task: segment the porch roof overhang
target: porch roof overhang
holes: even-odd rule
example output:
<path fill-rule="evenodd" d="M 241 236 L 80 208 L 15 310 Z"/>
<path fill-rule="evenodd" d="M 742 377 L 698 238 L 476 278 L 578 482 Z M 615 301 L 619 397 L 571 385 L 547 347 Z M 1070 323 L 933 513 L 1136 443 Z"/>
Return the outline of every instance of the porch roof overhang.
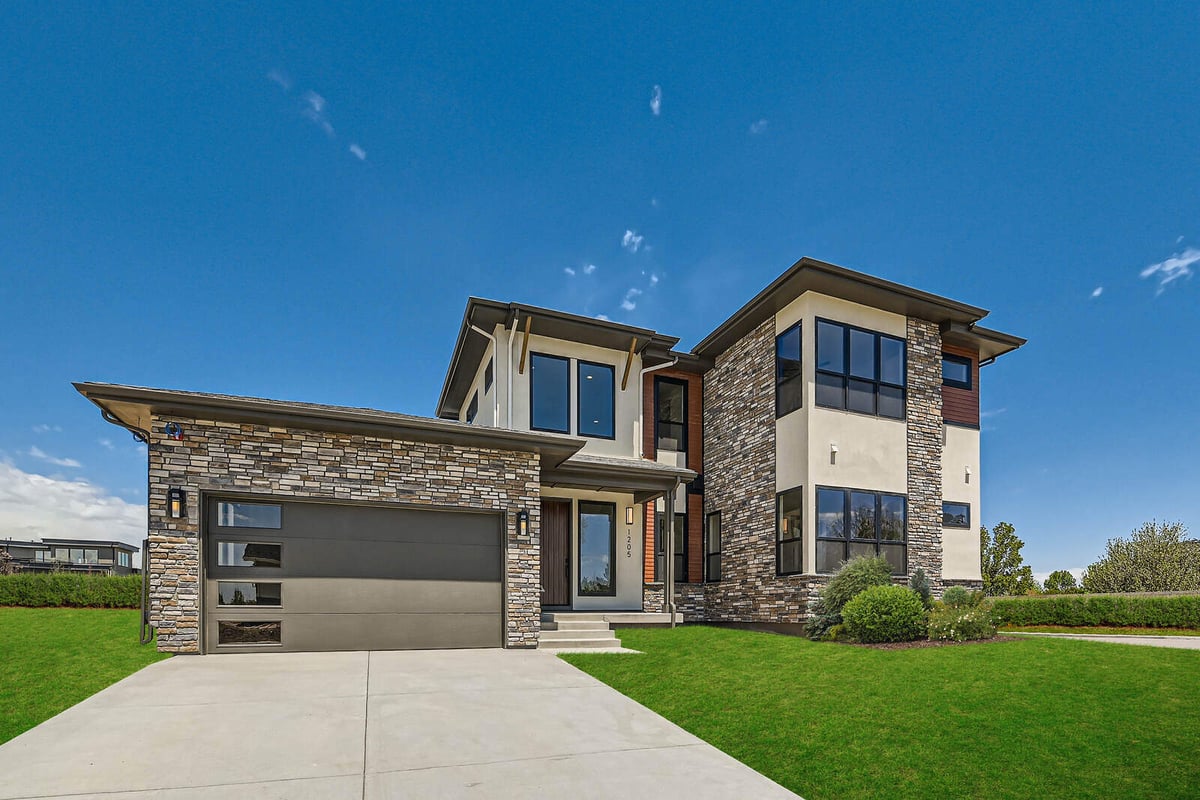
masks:
<path fill-rule="evenodd" d="M 542 489 L 561 487 L 565 488 L 632 493 L 635 503 L 643 503 L 665 495 L 674 490 L 678 485 L 689 483 L 698 475 L 692 470 L 643 459 L 626 459 L 577 454 L 556 466 L 544 466 L 541 475 Z"/>

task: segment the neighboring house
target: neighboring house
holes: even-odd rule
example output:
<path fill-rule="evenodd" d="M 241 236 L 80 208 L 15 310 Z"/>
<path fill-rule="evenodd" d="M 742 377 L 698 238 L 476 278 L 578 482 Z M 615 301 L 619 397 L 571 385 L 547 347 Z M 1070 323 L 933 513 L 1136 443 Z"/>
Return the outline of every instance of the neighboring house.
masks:
<path fill-rule="evenodd" d="M 668 605 L 690 620 L 800 623 L 812 597 L 842 560 L 862 552 L 887 557 L 899 582 L 921 567 L 938 593 L 949 583 L 979 585 L 979 369 L 1025 341 L 977 326 L 985 310 L 807 258 L 802 259 L 688 353 L 674 350 L 679 340 L 651 330 L 514 303 L 469 299 L 434 419 L 361 409 L 101 384 L 76 384 L 81 393 L 150 446 L 150 614 L 164 651 L 393 649 L 410 647 L 537 646 L 543 611 L 590 611 L 669 623 Z"/>
<path fill-rule="evenodd" d="M 66 571 L 125 575 L 139 572 L 133 556 L 139 549 L 123 542 L 46 538 L 40 541 L 0 540 L 0 548 L 12 557 L 12 565 L 16 571 Z"/>

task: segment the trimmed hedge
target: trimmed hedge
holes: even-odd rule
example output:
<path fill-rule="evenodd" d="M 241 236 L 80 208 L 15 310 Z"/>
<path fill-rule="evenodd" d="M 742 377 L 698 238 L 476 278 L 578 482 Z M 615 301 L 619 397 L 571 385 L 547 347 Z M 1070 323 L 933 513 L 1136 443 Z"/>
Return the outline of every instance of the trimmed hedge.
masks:
<path fill-rule="evenodd" d="M 1074 594 L 1066 595 L 1011 597 L 995 598 L 994 611 L 997 619 L 1001 624 L 1021 625 L 1096 626 L 1200 629 L 1200 595 Z"/>
<path fill-rule="evenodd" d="M 51 607 L 139 608 L 141 594 L 141 575 L 115 576 L 80 573 L 27 573 L 0 575 L 0 606 Z"/>

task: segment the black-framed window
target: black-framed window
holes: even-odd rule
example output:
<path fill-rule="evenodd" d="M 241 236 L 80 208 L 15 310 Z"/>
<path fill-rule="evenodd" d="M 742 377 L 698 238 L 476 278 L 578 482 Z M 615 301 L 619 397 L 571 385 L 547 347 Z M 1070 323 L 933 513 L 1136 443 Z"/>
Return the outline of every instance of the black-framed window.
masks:
<path fill-rule="evenodd" d="M 530 365 L 530 427 L 534 430 L 563 433 L 570 433 L 570 378 L 569 373 L 570 359 L 563 357 L 532 353 Z"/>
<path fill-rule="evenodd" d="M 802 360 L 802 340 L 801 323 L 797 323 L 776 337 L 775 369 L 776 373 L 776 416 L 781 417 L 802 407 L 803 391 Z"/>
<path fill-rule="evenodd" d="M 800 486 L 777 494 L 777 524 L 776 547 L 777 575 L 800 574 L 803 570 L 803 491 Z"/>
<path fill-rule="evenodd" d="M 281 505 L 238 502 L 230 501 L 219 501 L 217 505 L 217 525 L 221 527 L 238 528 L 280 529 L 282 521 L 282 509 Z"/>
<path fill-rule="evenodd" d="M 942 385 L 968 390 L 972 389 L 972 383 L 973 363 L 971 359 L 966 357 L 942 353 Z"/>
<path fill-rule="evenodd" d="M 716 582 L 721 580 L 721 511 L 709 513 L 705 518 L 705 579 L 710 582 Z"/>
<path fill-rule="evenodd" d="M 971 525 L 970 518 L 970 505 L 966 503 L 943 502 L 942 506 L 943 522 L 943 527 L 970 529 Z"/>
<path fill-rule="evenodd" d="M 479 404 L 478 399 L 478 392 L 472 394 L 465 416 L 465 421 L 472 424 L 477 415 Z"/>
<path fill-rule="evenodd" d="M 673 557 L 674 563 L 673 576 L 675 582 L 688 582 L 687 559 L 688 543 L 687 539 L 688 517 L 686 513 L 676 512 L 674 516 L 674 534 Z M 665 540 L 663 536 L 666 516 L 665 512 L 658 511 L 655 517 L 655 580 L 660 581 L 666 580 L 663 570 L 665 555 Z"/>
<path fill-rule="evenodd" d="M 616 536 L 616 507 L 614 503 L 587 501 L 579 501 L 578 506 L 579 524 L 578 573 L 578 593 L 582 596 L 616 596 L 615 572 L 616 556 L 615 550 Z"/>
<path fill-rule="evenodd" d="M 678 379 L 663 377 L 655 377 L 655 402 L 656 412 L 655 425 L 657 449 L 680 452 L 687 452 L 687 420 L 686 382 Z"/>
<path fill-rule="evenodd" d="M 834 573 L 843 561 L 859 555 L 883 555 L 892 566 L 893 574 L 901 575 L 906 573 L 906 499 L 903 495 L 842 488 L 817 487 L 816 572 L 821 573 Z"/>
<path fill-rule="evenodd" d="M 819 318 L 816 323 L 817 354 L 816 373 L 816 405 L 897 419 L 905 418 L 906 342 L 900 338 Z"/>
<path fill-rule="evenodd" d="M 579 360 L 577 364 L 577 379 L 579 400 L 577 412 L 577 434 L 585 437 L 615 439 L 615 369 L 612 365 L 602 364 Z"/>
<path fill-rule="evenodd" d="M 492 387 L 494 380 L 494 367 L 493 369 L 494 359 L 489 359 L 484 372 L 483 393 L 487 393 Z"/>

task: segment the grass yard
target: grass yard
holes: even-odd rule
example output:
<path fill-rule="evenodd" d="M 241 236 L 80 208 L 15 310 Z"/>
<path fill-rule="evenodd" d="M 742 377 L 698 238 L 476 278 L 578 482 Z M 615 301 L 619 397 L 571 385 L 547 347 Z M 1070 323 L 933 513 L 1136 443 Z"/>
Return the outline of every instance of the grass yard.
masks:
<path fill-rule="evenodd" d="M 1200 782 L 1200 652 L 1043 638 L 900 650 L 811 642 L 802 638 L 700 626 L 619 631 L 623 646 L 643 651 L 642 655 L 565 654 L 561 657 L 810 800 L 858 798 L 1196 798 Z"/>
<path fill-rule="evenodd" d="M 1006 626 L 1000 628 L 1001 633 L 1012 632 L 1026 632 L 1078 634 L 1152 636 L 1200 636 L 1200 630 L 1176 628 L 1107 627 L 1078 627 L 1045 625 L 1023 626 Z"/>
<path fill-rule="evenodd" d="M 0 607 L 0 743 L 5 742 L 143 667 L 168 656 L 156 651 L 153 645 L 142 646 L 138 642 L 139 611 L 119 609 L 48 608 L 22 608 Z"/>

